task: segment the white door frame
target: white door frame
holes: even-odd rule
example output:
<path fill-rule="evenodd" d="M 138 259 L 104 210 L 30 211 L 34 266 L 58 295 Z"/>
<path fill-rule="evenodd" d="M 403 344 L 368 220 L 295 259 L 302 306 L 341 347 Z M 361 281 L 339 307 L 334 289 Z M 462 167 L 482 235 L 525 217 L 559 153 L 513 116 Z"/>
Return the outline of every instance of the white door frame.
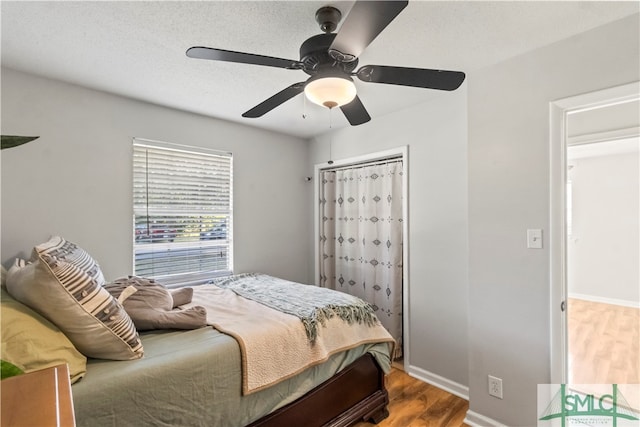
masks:
<path fill-rule="evenodd" d="M 640 81 L 550 102 L 550 240 L 550 333 L 551 383 L 567 383 L 568 377 L 567 356 L 567 332 L 566 311 L 561 311 L 561 304 L 566 304 L 567 292 L 566 193 L 566 178 L 567 128 L 567 118 L 569 114 L 618 104 L 640 99 Z"/>
<path fill-rule="evenodd" d="M 320 172 L 324 170 L 370 162 L 393 157 L 401 157 L 403 164 L 403 177 L 402 181 L 403 201 L 402 209 L 403 213 L 403 284 L 402 288 L 403 296 L 403 366 L 410 366 L 409 341 L 410 337 L 409 310 L 409 207 L 409 165 L 408 146 L 402 146 L 396 148 L 349 158 L 318 164 L 314 165 L 314 179 L 316 184 L 314 188 L 314 244 L 315 270 L 314 284 L 319 285 L 320 269 L 320 210 L 320 193 L 321 189 Z"/>

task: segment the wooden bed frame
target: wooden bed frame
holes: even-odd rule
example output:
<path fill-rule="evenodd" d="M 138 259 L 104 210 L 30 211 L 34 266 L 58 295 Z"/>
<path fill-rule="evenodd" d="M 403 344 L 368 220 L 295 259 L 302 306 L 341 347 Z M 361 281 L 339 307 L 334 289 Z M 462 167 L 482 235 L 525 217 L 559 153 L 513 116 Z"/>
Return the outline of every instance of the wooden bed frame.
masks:
<path fill-rule="evenodd" d="M 318 427 L 347 427 L 359 421 L 369 421 L 376 424 L 389 416 L 387 406 L 389 402 L 388 394 L 384 382 L 384 373 L 373 357 L 367 353 L 337 374 L 312 390 L 297 400 L 252 423 L 247 427 L 270 427 L 293 426 Z"/>

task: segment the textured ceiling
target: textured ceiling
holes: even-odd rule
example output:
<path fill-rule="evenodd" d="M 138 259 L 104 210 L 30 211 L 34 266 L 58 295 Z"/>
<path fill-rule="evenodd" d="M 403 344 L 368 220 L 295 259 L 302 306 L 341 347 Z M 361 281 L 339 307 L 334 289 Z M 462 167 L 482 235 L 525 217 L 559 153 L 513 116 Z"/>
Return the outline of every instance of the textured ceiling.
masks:
<path fill-rule="evenodd" d="M 314 19 L 315 10 L 324 5 L 336 5 L 346 16 L 353 3 L 324 1 L 210 1 L 188 2 L 155 1 L 151 2 L 91 1 L 71 2 L 1 1 L 0 8 L 2 31 L 2 65 L 8 67 L 158 104 L 307 138 L 327 131 L 331 120 L 333 128 L 349 126 L 340 111 L 334 111 L 331 118 L 328 110 L 305 102 L 303 96 L 297 96 L 259 119 L 243 119 L 241 114 L 292 83 L 307 79 L 303 72 L 259 66 L 189 59 L 184 54 L 189 46 L 199 45 L 298 60 L 298 48 L 305 39 L 321 32 Z M 360 64 L 392 65 L 456 70 L 469 72 L 638 12 L 639 2 L 545 1 L 541 2 L 429 1 L 411 1 L 408 6 L 367 49 L 360 58 Z M 358 94 L 373 118 L 448 94 L 431 90 L 357 82 Z"/>

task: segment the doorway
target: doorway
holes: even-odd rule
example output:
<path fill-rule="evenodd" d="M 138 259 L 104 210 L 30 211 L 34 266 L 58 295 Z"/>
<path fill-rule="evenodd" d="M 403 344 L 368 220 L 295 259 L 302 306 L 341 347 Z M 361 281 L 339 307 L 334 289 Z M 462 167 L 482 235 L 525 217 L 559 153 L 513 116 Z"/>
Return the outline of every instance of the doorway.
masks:
<path fill-rule="evenodd" d="M 568 384 L 640 384 L 640 297 L 639 204 L 640 186 L 639 149 L 640 141 L 638 137 L 572 144 L 570 136 L 567 150 L 567 278 Z M 637 104 L 622 106 L 638 110 Z M 569 116 L 570 135 L 573 117 Z"/>
<path fill-rule="evenodd" d="M 551 168 L 551 217 L 550 238 L 551 292 L 551 368 L 551 383 L 567 383 L 576 381 L 596 383 L 601 380 L 596 375 L 577 377 L 571 368 L 577 368 L 568 363 L 571 352 L 574 354 L 587 349 L 571 348 L 571 341 L 575 347 L 576 342 L 590 344 L 584 339 L 570 335 L 574 329 L 568 320 L 567 309 L 570 313 L 574 304 L 574 315 L 585 308 L 569 298 L 577 295 L 581 301 L 591 292 L 582 293 L 568 287 L 571 280 L 578 278 L 576 265 L 571 265 L 570 261 L 576 262 L 576 247 L 581 238 L 580 233 L 586 236 L 584 227 L 579 233 L 574 222 L 579 214 L 571 202 L 576 200 L 572 181 L 573 175 L 578 175 L 577 162 L 570 159 L 570 155 L 575 158 L 575 151 L 588 151 L 603 147 L 604 142 L 638 137 L 640 130 L 636 115 L 636 122 L 630 126 L 622 126 L 617 124 L 606 130 L 575 131 L 575 125 L 580 123 L 580 118 L 589 125 L 593 125 L 592 117 L 609 109 L 613 111 L 631 103 L 638 103 L 640 96 L 640 84 L 635 83 L 552 102 L 550 106 L 551 130 L 550 146 Z M 604 321 L 603 314 L 597 311 L 587 316 L 595 322 Z M 593 361 L 590 366 L 593 374 L 605 364 Z M 583 179 L 589 162 L 583 161 L 582 173 Z M 613 353 L 610 347 L 600 350 L 602 354 Z M 611 296 L 610 301 L 599 301 L 599 303 L 616 302 L 616 298 Z M 584 196 L 584 180 L 581 194 Z M 638 258 L 634 263 L 637 270 Z M 613 115 L 614 121 L 620 117 Z M 573 355 L 571 362 L 575 365 Z"/>

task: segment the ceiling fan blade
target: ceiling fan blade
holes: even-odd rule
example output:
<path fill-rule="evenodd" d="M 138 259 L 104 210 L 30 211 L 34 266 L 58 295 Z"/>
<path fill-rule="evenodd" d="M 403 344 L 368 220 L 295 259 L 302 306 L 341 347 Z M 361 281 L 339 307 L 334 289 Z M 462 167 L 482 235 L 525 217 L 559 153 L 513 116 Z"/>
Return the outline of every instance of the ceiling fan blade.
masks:
<path fill-rule="evenodd" d="M 428 69 L 400 67 L 372 65 L 367 65 L 360 68 L 356 74 L 359 79 L 365 82 L 381 83 L 416 87 L 451 91 L 456 89 L 461 85 L 465 78 L 465 73 L 457 71 L 452 71 Z"/>
<path fill-rule="evenodd" d="M 364 50 L 408 4 L 408 1 L 401 1 L 391 0 L 389 1 L 356 1 L 337 34 L 329 49 L 330 54 L 337 60 L 345 62 L 349 62 L 360 56 Z"/>
<path fill-rule="evenodd" d="M 191 58 L 223 61 L 259 65 L 290 69 L 300 69 L 302 64 L 299 61 L 273 57 L 253 54 L 226 50 L 214 48 L 196 46 L 190 48 L 186 51 L 186 55 Z"/>
<path fill-rule="evenodd" d="M 256 106 L 241 115 L 242 117 L 249 118 L 255 118 L 263 116 L 266 113 L 277 107 L 303 91 L 305 84 L 303 81 L 292 85 L 279 92 Z"/>
<path fill-rule="evenodd" d="M 345 116 L 351 125 L 356 126 L 367 122 L 371 120 L 371 118 L 368 113 L 358 96 L 356 96 L 353 101 L 348 104 L 344 105 L 340 107 Z"/>

